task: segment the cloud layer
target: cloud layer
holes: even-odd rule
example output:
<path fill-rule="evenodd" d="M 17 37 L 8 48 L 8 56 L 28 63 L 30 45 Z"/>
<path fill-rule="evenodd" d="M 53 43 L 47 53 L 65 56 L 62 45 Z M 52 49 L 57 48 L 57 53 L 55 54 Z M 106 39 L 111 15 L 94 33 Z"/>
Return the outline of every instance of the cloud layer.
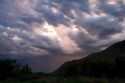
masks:
<path fill-rule="evenodd" d="M 0 58 L 15 58 L 17 59 L 24 64 L 29 64 L 33 69 L 33 71 L 46 71 L 44 72 L 52 71 L 58 67 L 61 64 L 68 60 L 77 59 L 86 56 L 87 54 L 101 50 L 114 43 L 121 40 L 125 39 L 125 24 L 124 26 L 125 20 L 125 1 L 123 0 L 0 0 Z"/>

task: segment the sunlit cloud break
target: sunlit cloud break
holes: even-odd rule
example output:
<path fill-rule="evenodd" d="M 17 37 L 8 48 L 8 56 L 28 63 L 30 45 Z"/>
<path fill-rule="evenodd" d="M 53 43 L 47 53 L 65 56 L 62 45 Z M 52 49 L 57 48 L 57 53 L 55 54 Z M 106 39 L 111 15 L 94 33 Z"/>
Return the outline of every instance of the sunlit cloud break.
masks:
<path fill-rule="evenodd" d="M 93 52 L 99 51 L 116 42 L 125 39 L 125 4 L 125 0 L 0 0 L 0 58 L 11 58 L 18 59 L 21 63 L 25 64 L 29 64 L 32 67 L 33 71 L 40 71 L 49 72 L 55 70 L 58 66 L 66 61 L 83 57 Z M 38 66 L 34 64 L 39 63 Z M 46 66 L 43 65 L 46 63 Z"/>

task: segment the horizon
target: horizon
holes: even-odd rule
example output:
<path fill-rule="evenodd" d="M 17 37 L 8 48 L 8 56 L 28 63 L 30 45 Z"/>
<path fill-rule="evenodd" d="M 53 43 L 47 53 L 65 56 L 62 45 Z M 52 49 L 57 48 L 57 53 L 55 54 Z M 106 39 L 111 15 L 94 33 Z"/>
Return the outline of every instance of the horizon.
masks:
<path fill-rule="evenodd" d="M 32 69 L 35 72 L 51 72 L 58 68 L 59 67 L 64 63 L 71 60 L 78 59 L 82 58 L 94 52 L 96 52 L 100 51 L 117 42 L 121 41 L 125 39 L 125 0 L 69 0 L 0 0 L 0 59 L 6 59 L 4 58 L 13 59 L 17 59 L 20 63 L 24 64 L 28 64 Z"/>

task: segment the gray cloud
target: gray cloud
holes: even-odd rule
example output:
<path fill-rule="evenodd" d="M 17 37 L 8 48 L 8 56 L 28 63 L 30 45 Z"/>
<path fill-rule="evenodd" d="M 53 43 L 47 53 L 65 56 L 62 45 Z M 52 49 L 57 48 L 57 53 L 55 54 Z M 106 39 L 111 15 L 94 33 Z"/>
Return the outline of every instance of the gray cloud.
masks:
<path fill-rule="evenodd" d="M 116 33 L 120 33 L 122 30 L 123 29 L 118 20 L 115 19 L 108 16 L 101 16 L 99 17 L 89 17 L 92 19 L 89 19 L 85 20 L 85 25 L 83 26 L 87 27 L 88 30 L 94 34 L 92 35 L 97 35 L 101 38 L 110 37 L 108 36 L 112 35 Z"/>
<path fill-rule="evenodd" d="M 121 19 L 125 16 L 125 12 L 124 8 L 125 8 L 124 0 L 116 0 L 116 2 L 112 4 L 108 3 L 108 0 L 99 0 L 99 4 L 98 5 L 100 10 L 104 11 L 104 12 L 114 16 L 120 19 Z"/>
<path fill-rule="evenodd" d="M 55 64 L 54 60 L 61 60 L 60 64 L 64 63 L 64 59 L 69 60 L 74 59 L 72 58 L 77 58 L 78 54 L 74 55 L 75 51 L 77 53 L 82 52 L 83 56 L 92 52 L 98 51 L 104 47 L 106 47 L 117 41 L 124 39 L 124 38 L 118 39 L 119 35 L 124 35 L 125 31 L 124 29 L 125 27 L 121 24 L 125 24 L 123 20 L 125 15 L 124 16 L 125 10 L 125 2 L 122 1 L 124 0 L 115 0 L 111 2 L 110 0 L 20 0 L 22 1 L 16 0 L 0 0 L 0 53 L 0 57 L 2 58 L 7 57 L 12 58 L 16 58 L 22 61 L 22 62 L 29 63 L 32 67 L 36 65 L 35 62 L 40 61 L 37 63 L 45 63 L 48 65 L 45 67 L 43 67 L 44 65 L 37 66 L 37 68 L 40 72 L 40 69 L 44 71 L 45 70 L 51 71 L 56 68 L 54 65 Z M 51 67 L 52 70 L 48 70 L 50 65 Z M 24 57 L 28 57 L 25 60 Z M 29 58 L 32 56 L 33 58 Z M 33 59 L 34 57 L 37 59 Z M 33 61 L 33 66 L 32 64 Z"/>

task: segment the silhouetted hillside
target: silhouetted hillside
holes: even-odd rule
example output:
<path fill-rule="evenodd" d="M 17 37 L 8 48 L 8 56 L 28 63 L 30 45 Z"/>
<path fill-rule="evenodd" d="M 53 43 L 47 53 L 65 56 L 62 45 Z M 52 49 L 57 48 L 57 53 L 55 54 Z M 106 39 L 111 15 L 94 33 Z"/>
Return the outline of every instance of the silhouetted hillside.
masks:
<path fill-rule="evenodd" d="M 85 58 L 78 60 L 70 61 L 65 63 L 58 69 L 54 72 L 56 75 L 73 76 L 85 76 L 100 77 L 100 76 L 107 77 L 125 77 L 125 41 L 120 41 L 122 42 L 117 43 L 102 51 L 97 53 L 94 53 Z"/>

